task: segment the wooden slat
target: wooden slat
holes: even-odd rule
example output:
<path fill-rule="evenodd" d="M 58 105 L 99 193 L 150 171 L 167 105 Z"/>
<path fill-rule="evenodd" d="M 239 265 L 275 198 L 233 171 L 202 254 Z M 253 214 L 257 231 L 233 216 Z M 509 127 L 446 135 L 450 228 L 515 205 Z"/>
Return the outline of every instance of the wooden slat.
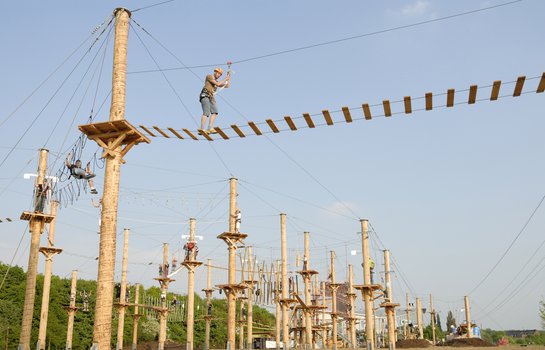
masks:
<path fill-rule="evenodd" d="M 426 110 L 432 110 L 433 106 L 433 94 L 430 92 L 425 94 L 425 98 Z"/>
<path fill-rule="evenodd" d="M 303 116 L 306 122 L 310 129 L 311 128 L 315 128 L 314 122 L 313 121 L 310 115 L 311 114 L 305 113 L 304 112 Z"/>
<path fill-rule="evenodd" d="M 322 113 L 326 122 L 326 124 L 330 126 L 333 125 L 333 121 L 331 117 L 330 112 L 327 110 L 322 110 Z"/>
<path fill-rule="evenodd" d="M 209 141 L 213 141 L 213 140 L 207 131 L 202 129 L 198 129 L 199 134 Z"/>
<path fill-rule="evenodd" d="M 140 128 L 147 132 L 150 136 L 155 137 L 157 136 L 147 128 L 145 126 L 141 125 L 140 124 Z"/>
<path fill-rule="evenodd" d="M 234 124 L 230 126 L 232 127 L 231 128 L 239 135 L 239 137 L 243 138 L 246 137 L 246 136 L 239 127 L 235 124 Z"/>
<path fill-rule="evenodd" d="M 170 138 L 170 136 L 163 131 L 157 126 L 153 126 L 154 129 L 156 130 L 162 135 L 167 138 Z"/>
<path fill-rule="evenodd" d="M 447 92 L 447 101 L 446 106 L 449 107 L 453 107 L 454 105 L 455 89 L 448 89 Z"/>
<path fill-rule="evenodd" d="M 297 128 L 294 123 L 291 117 L 289 116 L 285 116 L 284 118 L 286 122 L 292 131 L 298 130 L 297 129 Z"/>
<path fill-rule="evenodd" d="M 342 111 L 346 122 L 349 123 L 353 122 L 352 121 L 352 119 L 349 108 L 347 107 L 342 107 Z"/>
<path fill-rule="evenodd" d="M 521 76 L 517 78 L 517 80 L 514 91 L 513 96 L 513 97 L 517 97 L 521 95 L 524 84 L 526 78 L 525 76 Z"/>
<path fill-rule="evenodd" d="M 168 127 L 168 130 L 172 133 L 177 137 L 180 139 L 184 139 L 184 137 L 177 132 L 177 131 L 170 127 Z"/>
<path fill-rule="evenodd" d="M 545 90 L 545 73 L 543 73 L 539 83 L 538 87 L 536 91 L 536 93 L 543 93 Z"/>
<path fill-rule="evenodd" d="M 279 130 L 272 119 L 267 119 L 266 121 L 269 126 L 274 133 L 278 133 L 279 131 Z"/>
<path fill-rule="evenodd" d="M 217 132 L 223 139 L 228 140 L 229 138 L 222 129 L 218 127 L 214 127 L 214 128 Z"/>
<path fill-rule="evenodd" d="M 391 117 L 392 113 L 391 112 L 390 101 L 388 100 L 383 100 L 383 106 L 384 112 L 386 117 Z"/>
<path fill-rule="evenodd" d="M 476 101 L 477 89 L 477 85 L 471 85 L 470 88 L 468 100 L 468 104 L 474 104 Z"/>
<path fill-rule="evenodd" d="M 194 140 L 198 140 L 198 139 L 192 132 L 185 128 L 181 129 L 189 136 Z"/>
<path fill-rule="evenodd" d="M 372 118 L 372 117 L 369 105 L 366 103 L 361 105 L 363 106 L 362 107 L 364 114 L 366 120 L 371 120 Z"/>
<path fill-rule="evenodd" d="M 410 96 L 406 96 L 405 95 L 404 100 L 405 113 L 408 114 L 412 113 L 412 107 L 411 98 Z"/>
<path fill-rule="evenodd" d="M 494 81 L 493 86 L 491 91 L 491 95 L 490 100 L 494 101 L 498 99 L 500 89 L 501 85 L 501 80 L 496 80 L 498 81 Z"/>
<path fill-rule="evenodd" d="M 262 132 L 261 131 L 254 122 L 250 121 L 249 123 L 248 121 L 248 124 L 252 129 L 257 136 L 262 135 Z"/>

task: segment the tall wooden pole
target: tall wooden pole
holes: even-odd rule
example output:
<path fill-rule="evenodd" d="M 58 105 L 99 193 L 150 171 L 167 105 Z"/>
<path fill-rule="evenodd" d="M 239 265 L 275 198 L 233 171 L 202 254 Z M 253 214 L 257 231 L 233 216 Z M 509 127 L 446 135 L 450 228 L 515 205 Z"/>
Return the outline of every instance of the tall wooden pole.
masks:
<path fill-rule="evenodd" d="M 193 350 L 194 342 L 194 278 L 195 268 L 201 265 L 202 263 L 197 261 L 195 256 L 196 248 L 192 248 L 189 254 L 189 260 L 184 260 L 183 265 L 187 268 L 188 272 L 188 299 L 187 322 L 187 332 L 186 330 L 187 337 L 186 350 Z M 193 243 L 196 247 L 195 238 L 195 224 L 196 220 L 194 218 L 190 218 L 190 230 L 189 239 L 188 243 Z"/>
<path fill-rule="evenodd" d="M 470 310 L 469 297 L 465 295 L 464 300 L 465 308 L 465 312 L 467 328 L 467 333 L 466 337 L 468 338 L 472 338 L 472 328 L 471 323 Z"/>
<path fill-rule="evenodd" d="M 30 350 L 30 343 L 32 323 L 36 290 L 36 279 L 39 250 L 40 238 L 46 224 L 52 221 L 53 217 L 43 213 L 43 205 L 39 204 L 45 202 L 47 195 L 46 193 L 40 193 L 39 189 L 47 187 L 45 175 L 47 166 L 48 149 L 41 149 L 39 155 L 39 160 L 36 185 L 35 202 L 35 207 L 33 212 L 23 212 L 20 219 L 30 221 L 29 228 L 31 235 L 31 241 L 26 279 L 25 296 L 22 319 L 19 346 L 19 350 Z"/>
<path fill-rule="evenodd" d="M 312 323 L 311 310 L 309 307 L 311 304 L 311 294 L 310 296 L 312 270 L 309 269 L 309 232 L 304 232 L 304 247 L 303 268 L 302 275 L 304 280 L 305 296 L 305 303 L 306 307 L 303 311 L 304 318 L 305 336 L 305 348 L 309 350 L 312 346 L 313 341 L 312 338 Z"/>
<path fill-rule="evenodd" d="M 52 267 L 52 260 L 54 256 L 62 252 L 62 249 L 56 248 L 54 246 L 55 235 L 56 219 L 58 205 L 58 201 L 51 201 L 51 215 L 53 218 L 49 225 L 48 238 L 48 243 L 47 247 L 42 247 L 38 250 L 46 257 L 43 288 L 40 322 L 38 340 L 39 350 L 45 349 L 46 332 L 47 328 L 51 281 Z"/>
<path fill-rule="evenodd" d="M 139 319 L 143 315 L 139 314 L 139 302 L 140 284 L 136 283 L 138 284 L 135 284 L 135 295 L 133 321 L 133 334 L 131 350 L 135 350 L 137 349 L 138 339 L 138 327 Z"/>
<path fill-rule="evenodd" d="M 362 244 L 363 266 L 364 289 L 362 289 L 365 307 L 366 337 L 367 350 L 374 350 L 374 331 L 373 308 L 373 290 L 371 285 L 370 268 L 369 247 L 368 224 L 368 220 L 364 219 L 360 220 L 362 233 Z"/>
<path fill-rule="evenodd" d="M 430 293 L 430 313 L 431 317 L 432 335 L 432 342 L 434 346 L 436 344 L 436 340 L 435 321 L 435 309 L 434 309 L 432 296 Z"/>
<path fill-rule="evenodd" d="M 409 300 L 409 295 L 410 294 L 406 293 L 406 326 L 405 324 L 406 331 L 405 338 L 408 339 L 411 337 L 411 330 L 409 326 L 410 322 L 410 310 L 411 312 Z"/>
<path fill-rule="evenodd" d="M 423 339 L 423 334 L 422 315 L 422 309 L 421 302 L 420 298 L 416 298 L 416 305 L 417 317 L 418 337 L 419 339 Z"/>
<path fill-rule="evenodd" d="M 93 348 L 103 350 L 110 349 L 112 316 L 115 259 L 119 182 L 122 157 L 121 152 L 122 146 L 118 145 L 112 149 L 110 155 L 106 157 L 104 180 L 104 194 L 102 199 L 101 222 L 101 229 L 99 249 L 97 288 L 93 336 Z M 126 70 L 127 60 L 127 49 L 130 11 L 119 7 L 114 12 L 116 18 L 112 82 L 112 93 L 109 121 L 125 120 L 125 113 Z"/>
<path fill-rule="evenodd" d="M 243 350 L 245 345 L 244 338 L 244 323 L 245 323 L 244 319 L 245 301 L 246 297 L 239 297 L 239 322 L 238 320 L 239 327 L 239 350 Z M 245 280 L 245 271 L 246 263 L 247 247 L 245 247 L 244 252 L 244 256 L 240 255 L 241 265 L 240 272 L 241 270 L 240 281 L 241 285 L 243 285 Z"/>
<path fill-rule="evenodd" d="M 337 308 L 337 290 L 340 285 L 336 283 L 335 272 L 335 252 L 331 250 L 331 282 L 329 286 L 331 290 L 332 308 L 331 314 L 332 326 L 332 349 L 335 350 L 337 349 L 337 338 L 338 332 L 337 321 L 338 317 Z"/>
<path fill-rule="evenodd" d="M 282 325 L 283 349 L 285 350 L 289 349 L 290 342 L 288 309 L 289 305 L 288 299 L 289 299 L 288 291 L 289 287 L 288 285 L 287 268 L 287 255 L 286 232 L 286 214 L 280 214 L 281 228 L 281 241 L 282 277 Z"/>
<path fill-rule="evenodd" d="M 322 345 L 324 350 L 327 346 L 327 335 L 328 333 L 327 328 L 325 322 L 325 318 L 326 308 L 324 308 L 323 307 L 321 316 L 322 336 Z M 322 304 L 323 306 L 327 306 L 326 297 L 326 286 L 325 282 L 322 282 L 321 284 Z"/>
<path fill-rule="evenodd" d="M 163 275 L 155 280 L 159 281 L 161 289 L 161 306 L 159 310 L 160 321 L 159 324 L 160 327 L 159 332 L 159 339 L 158 350 L 163 350 L 166 339 L 167 331 L 167 319 L 169 311 L 167 304 L 167 297 L 168 286 L 170 282 L 175 281 L 168 277 L 169 258 L 168 249 L 168 243 L 163 243 L 163 262 L 162 269 Z"/>
<path fill-rule="evenodd" d="M 355 303 L 356 295 L 354 291 L 354 281 L 353 266 L 348 264 L 349 274 L 349 287 L 348 291 L 347 296 L 349 300 L 349 308 L 350 306 L 349 315 L 349 337 L 351 344 L 351 348 L 357 348 L 356 328 L 355 321 L 356 321 L 355 316 Z"/>
<path fill-rule="evenodd" d="M 71 350 L 72 348 L 73 329 L 74 321 L 74 317 L 77 310 L 76 303 L 76 297 L 77 275 L 77 270 L 73 270 L 71 277 L 70 303 L 68 307 L 66 307 L 68 315 L 67 335 L 66 342 L 66 350 Z"/>
<path fill-rule="evenodd" d="M 275 276 L 275 284 L 274 282 L 275 290 L 275 301 L 276 311 L 275 316 L 276 314 L 275 332 L 276 350 L 280 350 L 281 338 L 282 318 L 281 297 L 282 299 L 280 282 L 281 278 L 281 264 L 280 260 L 277 260 L 276 268 L 274 276 Z"/>
<path fill-rule="evenodd" d="M 117 345 L 116 350 L 123 350 L 123 344 L 124 322 L 126 307 L 126 285 L 127 275 L 128 255 L 128 251 L 129 229 L 124 229 L 124 243 L 123 247 L 122 268 L 121 277 L 120 292 L 120 296 L 118 304 L 118 318 L 117 341 Z"/>
<path fill-rule="evenodd" d="M 395 350 L 396 338 L 396 330 L 397 332 L 395 321 L 395 307 L 401 306 L 393 302 L 393 295 L 391 281 L 390 259 L 390 255 L 389 250 L 383 250 L 384 258 L 385 274 L 384 303 L 381 304 L 381 307 L 384 307 L 386 312 L 388 328 L 388 342 L 390 350 Z"/>
<path fill-rule="evenodd" d="M 252 253 L 252 247 L 248 245 L 248 270 L 247 268 L 248 276 L 248 280 L 245 282 L 248 288 L 247 293 L 247 339 L 247 344 L 246 348 L 249 350 L 253 350 L 253 304 L 254 282 L 255 284 L 254 276 L 254 272 L 255 262 Z"/>
<path fill-rule="evenodd" d="M 211 287 L 211 264 L 212 260 L 208 258 L 207 267 L 207 287 L 204 291 L 206 296 L 207 306 L 207 310 L 204 317 L 205 319 L 205 341 L 204 350 L 210 350 L 210 331 L 212 316 L 212 305 L 211 299 L 213 291 Z"/>

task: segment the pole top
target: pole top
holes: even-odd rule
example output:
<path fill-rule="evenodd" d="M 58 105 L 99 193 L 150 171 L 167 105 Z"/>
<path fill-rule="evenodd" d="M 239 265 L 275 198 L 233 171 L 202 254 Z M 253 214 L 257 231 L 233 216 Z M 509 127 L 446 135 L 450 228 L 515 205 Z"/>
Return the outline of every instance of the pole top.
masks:
<path fill-rule="evenodd" d="M 366 222 L 369 220 L 367 219 L 360 219 L 360 222 Z"/>
<path fill-rule="evenodd" d="M 118 7 L 120 8 L 116 8 L 113 12 L 114 16 L 117 16 L 117 14 L 119 11 L 123 11 L 127 13 L 130 19 L 131 15 L 131 14 L 130 10 L 127 9 L 122 7 Z"/>

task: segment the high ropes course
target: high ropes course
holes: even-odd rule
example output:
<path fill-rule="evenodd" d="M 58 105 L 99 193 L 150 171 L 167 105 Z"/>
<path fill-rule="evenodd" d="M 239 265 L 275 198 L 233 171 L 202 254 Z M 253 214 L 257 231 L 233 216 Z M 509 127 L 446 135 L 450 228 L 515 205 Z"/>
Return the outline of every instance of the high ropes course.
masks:
<path fill-rule="evenodd" d="M 147 136 L 199 141 L 229 140 L 233 138 L 244 138 L 248 136 L 259 136 L 269 133 L 278 133 L 289 130 L 294 131 L 305 128 L 312 129 L 325 125 L 331 126 L 337 123 L 351 123 L 358 120 L 370 120 L 377 117 L 391 117 L 398 114 L 410 114 L 417 111 L 429 111 L 440 108 L 451 108 L 457 105 L 467 104 L 471 105 L 483 101 L 495 101 L 501 98 L 511 97 L 517 97 L 527 93 L 533 93 L 534 90 L 523 91 L 524 85 L 527 80 L 541 79 L 534 93 L 543 93 L 545 89 L 545 72 L 540 76 L 532 77 L 520 76 L 514 81 L 504 82 L 503 86 L 515 84 L 512 92 L 500 95 L 502 84 L 501 80 L 494 81 L 492 85 L 479 86 L 474 84 L 467 89 L 458 91 L 458 93 L 467 93 L 467 100 L 455 101 L 456 89 L 448 89 L 446 93 L 434 94 L 430 91 L 424 95 L 413 99 L 409 96 L 405 96 L 402 100 L 391 101 L 386 99 L 380 103 L 372 105 L 364 103 L 359 107 L 343 107 L 339 110 L 332 111 L 325 109 L 320 113 L 313 114 L 305 113 L 299 117 L 284 116 L 284 118 L 275 120 L 269 119 L 260 122 L 248 121 L 246 125 L 231 124 L 229 128 L 214 127 L 215 133 L 209 133 L 201 129 L 193 130 L 186 128 L 177 129 L 172 127 L 160 127 L 156 125 L 151 126 L 139 125 L 139 129 L 132 127 L 130 132 L 125 123 L 116 126 L 109 122 L 79 126 L 80 130 L 89 135 L 91 139 L 96 140 L 101 138 L 96 136 L 102 134 L 108 130 L 119 133 L 128 132 L 133 138 L 138 137 L 149 143 Z M 424 104 L 422 108 L 413 109 L 413 102 L 417 100 L 423 100 Z M 342 114 L 342 118 L 333 119 L 332 114 Z M 393 106 L 402 104 L 403 108 L 393 110 Z M 476 98 L 480 89 L 480 95 L 490 94 L 486 97 Z M 324 118 L 318 122 L 314 120 L 321 116 L 320 115 Z M 358 112 L 359 116 L 352 116 L 353 112 Z M 371 108 L 376 109 L 373 113 Z"/>

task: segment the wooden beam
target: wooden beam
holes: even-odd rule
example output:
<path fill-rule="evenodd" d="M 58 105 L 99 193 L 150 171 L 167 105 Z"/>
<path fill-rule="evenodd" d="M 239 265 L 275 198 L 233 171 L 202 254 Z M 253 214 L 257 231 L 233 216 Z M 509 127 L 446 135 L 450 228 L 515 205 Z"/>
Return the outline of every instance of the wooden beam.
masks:
<path fill-rule="evenodd" d="M 272 119 L 267 119 L 266 121 L 269 126 L 274 133 L 279 133 L 279 130 Z"/>
<path fill-rule="evenodd" d="M 214 127 L 214 128 L 217 132 L 223 139 L 228 140 L 229 138 L 222 129 L 218 127 Z"/>
<path fill-rule="evenodd" d="M 383 106 L 384 112 L 386 117 L 391 117 L 392 113 L 391 112 L 390 101 L 388 100 L 383 100 Z"/>
<path fill-rule="evenodd" d="M 411 97 L 409 96 L 405 96 L 404 99 L 404 103 L 405 113 L 408 114 L 412 113 L 412 108 Z"/>
<path fill-rule="evenodd" d="M 470 86 L 468 101 L 468 104 L 474 104 L 476 101 L 477 89 L 477 85 L 474 85 Z"/>
<path fill-rule="evenodd" d="M 209 134 L 206 130 L 198 129 L 199 130 L 199 134 L 209 141 L 213 141 L 213 140 Z"/>
<path fill-rule="evenodd" d="M 303 116 L 306 122 L 310 129 L 311 128 L 315 128 L 314 122 L 313 121 L 310 115 L 311 114 L 305 113 L 304 112 Z"/>
<path fill-rule="evenodd" d="M 347 107 L 342 107 L 342 111 L 346 122 L 349 123 L 353 122 L 352 121 L 352 119 L 349 108 Z"/>
<path fill-rule="evenodd" d="M 254 122 L 250 121 L 249 123 L 248 121 L 248 124 L 252 129 L 257 136 L 262 135 L 262 132 L 261 131 Z"/>
<path fill-rule="evenodd" d="M 372 118 L 371 112 L 368 104 L 366 103 L 361 105 L 363 106 L 362 107 L 364 114 L 366 120 L 371 120 Z"/>
<path fill-rule="evenodd" d="M 497 100 L 498 98 L 501 85 L 501 80 L 496 80 L 498 81 L 494 81 L 491 92 L 490 100 L 493 101 Z"/>
<path fill-rule="evenodd" d="M 447 92 L 447 102 L 446 106 L 449 107 L 453 107 L 454 105 L 454 103 L 455 89 L 448 89 Z"/>
<path fill-rule="evenodd" d="M 198 139 L 192 132 L 185 128 L 181 129 L 189 136 L 194 140 L 198 140 Z"/>
<path fill-rule="evenodd" d="M 326 122 L 326 124 L 330 126 L 333 125 L 333 122 L 329 111 L 327 110 L 323 110 L 322 113 Z"/>
<path fill-rule="evenodd" d="M 521 95 L 524 84 L 526 78 L 525 76 L 521 76 L 517 78 L 517 80 L 514 91 L 513 96 L 513 97 L 517 97 Z"/>
<path fill-rule="evenodd" d="M 545 90 L 545 73 L 544 71 L 540 80 L 538 87 L 536 91 L 536 93 L 543 93 Z"/>
<path fill-rule="evenodd" d="M 184 139 L 184 137 L 177 132 L 177 131 L 170 127 L 168 127 L 168 130 L 174 134 L 174 135 L 180 139 Z"/>
<path fill-rule="evenodd" d="M 297 129 L 297 128 L 294 123 L 291 117 L 289 116 L 285 116 L 284 118 L 286 122 L 292 131 L 298 130 Z"/>
<path fill-rule="evenodd" d="M 155 137 L 157 136 L 147 128 L 145 126 L 141 125 L 140 124 L 140 128 L 147 132 L 150 136 Z"/>
<path fill-rule="evenodd" d="M 429 111 L 430 110 L 432 110 L 433 106 L 433 94 L 430 92 L 425 94 L 425 102 L 426 106 L 425 109 Z"/>
<path fill-rule="evenodd" d="M 239 137 L 243 138 L 246 137 L 246 136 L 239 127 L 235 124 L 231 125 L 231 128 L 237 133 Z"/>
<path fill-rule="evenodd" d="M 154 129 L 156 130 L 162 135 L 167 138 L 170 138 L 170 136 L 163 131 L 157 126 L 153 126 Z"/>

